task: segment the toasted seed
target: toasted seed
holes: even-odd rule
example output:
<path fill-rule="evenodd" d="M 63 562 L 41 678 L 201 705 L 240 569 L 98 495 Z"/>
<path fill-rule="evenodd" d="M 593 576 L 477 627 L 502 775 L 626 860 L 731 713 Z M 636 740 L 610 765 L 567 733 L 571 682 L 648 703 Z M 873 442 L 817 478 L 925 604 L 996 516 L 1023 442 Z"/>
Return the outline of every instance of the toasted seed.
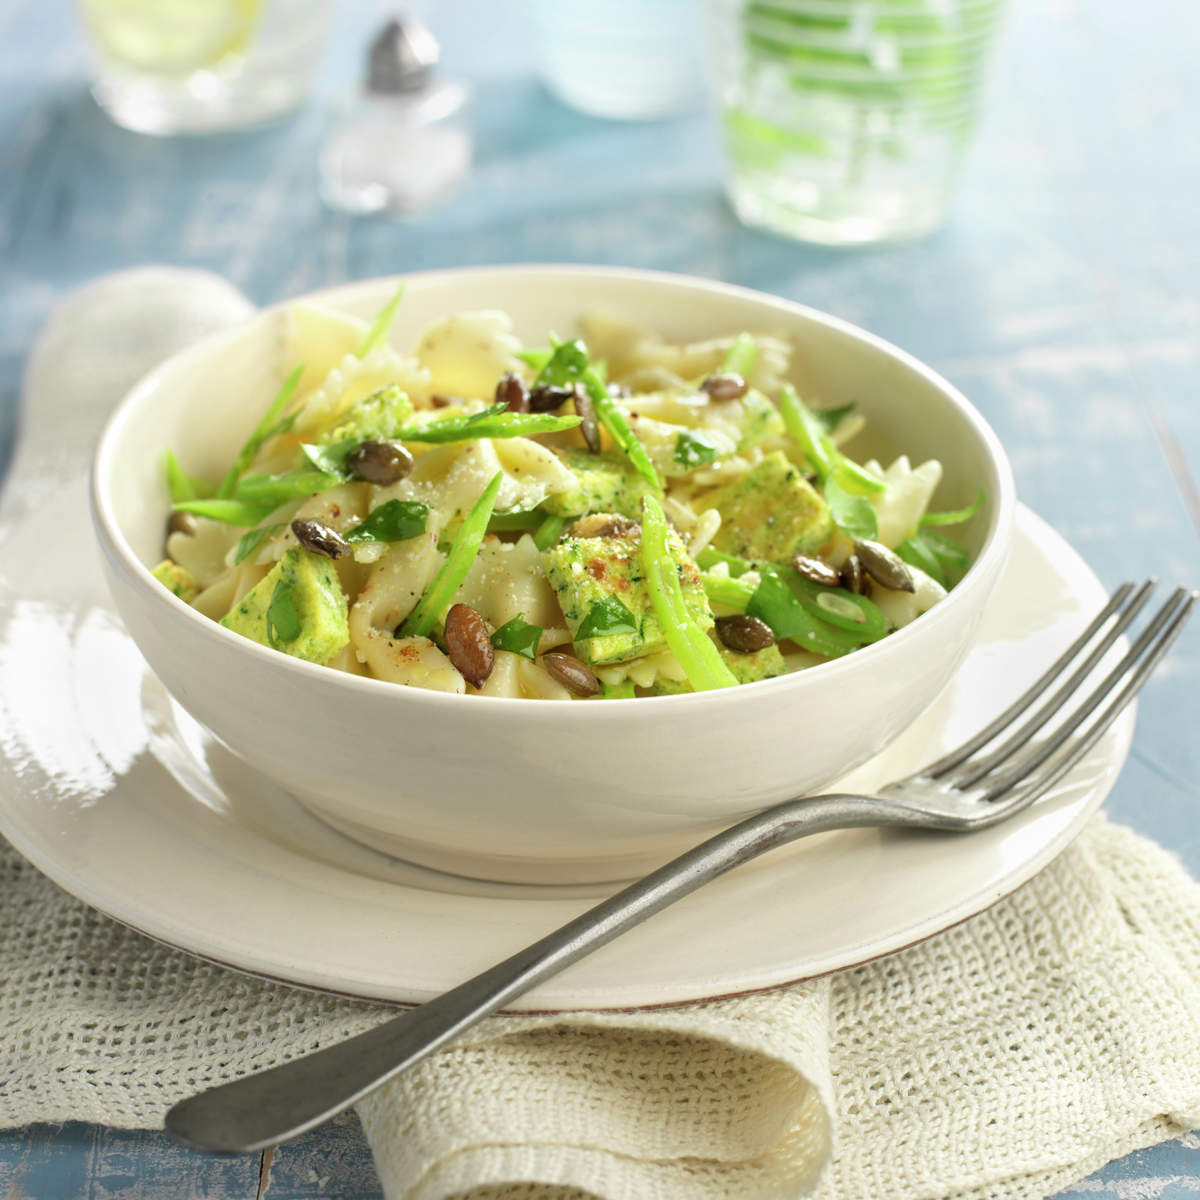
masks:
<path fill-rule="evenodd" d="M 443 408 L 457 405 L 462 402 L 457 398 L 440 394 L 431 394 L 430 399 L 431 408 Z"/>
<path fill-rule="evenodd" d="M 576 695 L 585 697 L 598 694 L 601 690 L 600 682 L 590 668 L 575 656 L 561 651 L 551 651 L 542 655 L 541 660 L 544 667 L 554 679 Z"/>
<path fill-rule="evenodd" d="M 855 552 L 867 574 L 884 588 L 911 593 L 915 591 L 915 582 L 907 564 L 888 548 L 876 542 L 864 540 L 855 542 Z"/>
<path fill-rule="evenodd" d="M 602 444 L 599 424 L 591 398 L 584 389 L 577 389 L 574 398 L 575 410 L 581 421 L 579 428 L 589 451 L 594 454 L 600 453 Z"/>
<path fill-rule="evenodd" d="M 541 413 L 555 411 L 576 395 L 577 388 L 554 386 L 546 384 L 541 384 L 534 387 L 528 397 L 529 411 Z"/>
<path fill-rule="evenodd" d="M 413 456 L 400 442 L 368 440 L 355 447 L 346 458 L 346 467 L 350 474 L 376 485 L 385 486 L 399 481 L 409 474 L 414 464 Z"/>
<path fill-rule="evenodd" d="M 752 653 L 766 648 L 775 643 L 775 637 L 770 627 L 763 621 L 747 614 L 737 614 L 716 619 L 716 631 L 723 644 L 729 649 L 739 653 Z"/>
<path fill-rule="evenodd" d="M 197 523 L 194 515 L 188 512 L 180 511 L 173 511 L 168 519 L 167 524 L 167 535 L 178 533 L 191 536 L 197 532 Z"/>
<path fill-rule="evenodd" d="M 727 400 L 739 398 L 747 392 L 748 384 L 740 375 L 730 372 L 718 372 L 707 377 L 700 385 L 700 390 L 705 391 L 713 400 Z"/>
<path fill-rule="evenodd" d="M 495 403 L 499 404 L 504 403 L 506 411 L 519 412 L 530 412 L 530 399 L 529 392 L 523 380 L 512 372 L 506 372 L 497 383 L 494 396 Z"/>
<path fill-rule="evenodd" d="M 291 522 L 291 529 L 300 545 L 306 549 L 332 559 L 336 559 L 350 552 L 351 547 L 337 531 L 319 521 L 308 519 L 298 519 Z"/>
<path fill-rule="evenodd" d="M 640 524 L 635 520 L 618 514 L 604 513 L 594 513 L 583 516 L 572 525 L 568 532 L 569 536 L 576 538 L 589 538 L 622 537 L 640 529 Z"/>
<path fill-rule="evenodd" d="M 468 683 L 477 688 L 482 687 L 493 670 L 495 654 L 487 625 L 478 612 L 469 606 L 460 603 L 452 606 L 446 614 L 444 629 L 444 638 L 450 661 Z"/>
<path fill-rule="evenodd" d="M 856 594 L 863 594 L 865 589 L 865 581 L 862 563 L 856 555 L 850 555 L 842 566 L 840 574 L 842 586 Z"/>
<path fill-rule="evenodd" d="M 841 585 L 842 579 L 838 571 L 833 567 L 819 558 L 797 554 L 793 557 L 792 564 L 795 570 L 806 579 L 818 585 L 830 587 L 837 587 Z"/>

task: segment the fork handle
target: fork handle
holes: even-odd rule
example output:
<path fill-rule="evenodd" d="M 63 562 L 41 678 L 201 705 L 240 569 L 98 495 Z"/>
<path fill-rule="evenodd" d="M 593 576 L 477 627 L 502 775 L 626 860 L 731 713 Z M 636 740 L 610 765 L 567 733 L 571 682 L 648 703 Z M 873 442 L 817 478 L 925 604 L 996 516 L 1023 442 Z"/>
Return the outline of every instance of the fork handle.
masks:
<path fill-rule="evenodd" d="M 627 887 L 516 954 L 436 998 L 405 1012 L 362 1034 L 269 1069 L 211 1089 L 176 1104 L 166 1115 L 166 1129 L 191 1147 L 223 1154 L 257 1151 L 318 1126 L 523 993 L 719 875 L 774 848 L 811 834 L 856 826 L 914 825 L 913 814 L 880 797 L 834 794 L 798 800 L 766 810 L 727 829 Z"/>

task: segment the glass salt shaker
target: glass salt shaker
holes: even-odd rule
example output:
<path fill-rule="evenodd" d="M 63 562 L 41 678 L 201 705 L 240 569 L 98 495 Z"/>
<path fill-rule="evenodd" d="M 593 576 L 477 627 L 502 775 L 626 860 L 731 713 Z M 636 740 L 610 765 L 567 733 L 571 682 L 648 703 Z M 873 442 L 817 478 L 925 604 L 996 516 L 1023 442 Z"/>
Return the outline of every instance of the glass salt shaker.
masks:
<path fill-rule="evenodd" d="M 461 84 L 436 79 L 433 74 L 441 51 L 431 31 L 417 19 L 407 16 L 389 21 L 370 46 L 365 92 L 348 122 L 335 132 L 321 156 L 322 197 L 332 207 L 355 213 L 389 212 L 402 215 L 424 211 L 449 195 L 468 171 L 473 143 L 463 116 L 469 93 Z"/>

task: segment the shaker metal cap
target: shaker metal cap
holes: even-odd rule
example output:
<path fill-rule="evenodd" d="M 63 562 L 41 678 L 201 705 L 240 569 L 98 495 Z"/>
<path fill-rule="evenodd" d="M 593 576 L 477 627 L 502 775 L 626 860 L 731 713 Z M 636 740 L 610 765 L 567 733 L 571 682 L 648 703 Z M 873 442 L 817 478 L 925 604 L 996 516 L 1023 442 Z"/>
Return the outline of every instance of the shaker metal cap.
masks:
<path fill-rule="evenodd" d="M 427 26 L 415 17 L 406 15 L 389 20 L 373 41 L 369 50 L 367 88 L 371 92 L 385 94 L 421 91 L 428 83 L 432 70 L 439 60 L 440 50 L 437 40 Z"/>

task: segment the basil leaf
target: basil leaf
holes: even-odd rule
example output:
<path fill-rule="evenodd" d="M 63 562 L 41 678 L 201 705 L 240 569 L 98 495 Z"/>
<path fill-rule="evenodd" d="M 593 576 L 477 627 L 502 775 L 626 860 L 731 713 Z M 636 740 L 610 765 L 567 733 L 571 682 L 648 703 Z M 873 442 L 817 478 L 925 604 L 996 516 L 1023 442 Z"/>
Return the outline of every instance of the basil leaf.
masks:
<path fill-rule="evenodd" d="M 625 605 L 615 596 L 607 596 L 592 606 L 579 627 L 575 635 L 575 640 L 584 640 L 595 637 L 623 634 L 637 634 L 640 630 L 635 617 Z"/>
<path fill-rule="evenodd" d="M 876 516 L 869 502 L 865 497 L 851 493 L 841 486 L 834 477 L 830 476 L 825 480 L 824 491 L 825 499 L 834 523 L 845 535 L 853 540 L 875 540 L 878 535 L 878 524 Z"/>
<path fill-rule="evenodd" d="M 302 443 L 300 449 L 305 459 L 317 470 L 327 475 L 335 477 L 340 481 L 345 479 L 348 474 L 345 464 L 349 454 L 362 442 L 353 439 L 325 445 Z"/>
<path fill-rule="evenodd" d="M 986 496 L 985 490 L 981 488 L 973 502 L 962 508 L 937 512 L 927 512 L 921 519 L 919 523 L 920 527 L 958 524 L 967 521 L 978 512 L 985 500 Z"/>
<path fill-rule="evenodd" d="M 677 436 L 672 457 L 676 463 L 689 468 L 693 468 L 714 461 L 718 454 L 718 448 L 707 435 L 699 431 L 685 430 Z"/>
<path fill-rule="evenodd" d="M 366 519 L 343 534 L 345 541 L 352 543 L 405 541 L 425 532 L 429 507 L 422 502 L 393 499 L 373 509 Z"/>
<path fill-rule="evenodd" d="M 519 615 L 501 626 L 492 634 L 491 641 L 495 649 L 513 653 L 533 661 L 536 656 L 543 629 L 523 621 L 523 615 Z"/>
<path fill-rule="evenodd" d="M 284 523 L 276 523 L 252 530 L 242 536 L 238 543 L 234 558 L 234 565 L 238 565 L 258 549 L 263 540 L 278 530 L 284 527 Z"/>
<path fill-rule="evenodd" d="M 301 623 L 295 608 L 292 595 L 293 587 L 291 580 L 280 578 L 275 587 L 266 614 L 267 635 L 269 644 L 275 648 L 279 648 L 279 641 L 293 642 L 301 633 Z"/>

